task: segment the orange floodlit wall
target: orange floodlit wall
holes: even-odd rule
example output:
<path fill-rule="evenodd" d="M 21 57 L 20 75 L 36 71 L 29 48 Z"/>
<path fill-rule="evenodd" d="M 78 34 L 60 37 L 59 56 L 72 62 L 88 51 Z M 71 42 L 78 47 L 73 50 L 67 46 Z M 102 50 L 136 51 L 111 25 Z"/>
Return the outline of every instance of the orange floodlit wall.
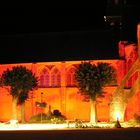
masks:
<path fill-rule="evenodd" d="M 11 69 L 14 66 L 20 65 L 25 66 L 29 69 L 33 71 L 38 78 L 38 82 L 39 84 L 37 89 L 31 92 L 31 97 L 26 101 L 25 106 L 25 117 L 28 122 L 31 116 L 41 113 L 41 112 L 46 113 L 49 111 L 49 106 L 51 109 L 51 111 L 58 109 L 62 114 L 66 116 L 66 118 L 72 120 L 77 118 L 82 120 L 89 121 L 90 113 L 90 106 L 89 102 L 84 102 L 83 100 L 84 98 L 77 92 L 79 92 L 76 86 L 75 87 L 75 82 L 73 77 L 75 69 L 75 66 L 81 63 L 81 61 L 67 61 L 63 62 L 47 62 L 33 63 L 11 64 L 4 64 L 0 65 L 0 76 L 7 68 Z M 116 83 L 110 86 L 104 88 L 105 93 L 106 93 L 104 98 L 100 99 L 100 101 L 97 105 L 97 117 L 98 121 L 109 121 L 110 105 L 110 98 L 113 92 L 116 88 L 121 82 L 124 76 L 135 61 L 137 56 L 136 46 L 132 44 L 128 44 L 128 42 L 119 42 L 119 51 L 120 59 L 114 60 L 90 60 L 91 63 L 104 62 L 110 63 L 116 70 Z M 12 114 L 11 110 L 12 98 L 7 89 L 4 88 L 0 88 L 0 121 L 6 121 L 10 120 Z M 127 110 L 125 115 L 127 120 L 132 118 L 134 114 L 140 110 L 140 103 L 134 104 L 135 100 L 140 97 L 138 93 L 128 105 Z M 47 106 L 43 109 L 36 106 L 36 102 L 42 102 L 40 101 L 46 102 Z M 129 87 L 131 86 L 137 77 L 136 73 L 128 82 L 126 86 Z M 18 115 L 18 119 L 20 120 L 21 114 L 20 110 L 20 106 L 17 106 Z M 135 109 L 137 105 L 137 110 L 133 110 L 133 113 L 129 114 L 134 106 Z"/>
<path fill-rule="evenodd" d="M 124 119 L 125 117 L 125 121 L 126 121 L 130 120 L 137 116 L 140 116 L 140 92 L 137 93 L 132 97 L 127 106 L 126 109 Z"/>

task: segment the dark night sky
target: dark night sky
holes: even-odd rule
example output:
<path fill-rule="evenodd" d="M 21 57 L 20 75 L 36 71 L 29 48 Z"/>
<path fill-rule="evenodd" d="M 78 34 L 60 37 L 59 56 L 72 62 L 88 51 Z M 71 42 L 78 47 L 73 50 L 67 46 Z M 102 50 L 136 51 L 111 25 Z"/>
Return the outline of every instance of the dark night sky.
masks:
<path fill-rule="evenodd" d="M 103 18 L 106 13 L 106 1 L 100 6 L 100 13 L 99 12 L 99 8 L 95 8 L 100 5 L 94 5 L 94 8 L 60 8 L 40 9 L 21 9 L 17 8 L 5 9 L 1 9 L 0 21 L 0 45 L 3 50 L 1 50 L 0 63 L 12 63 L 29 62 L 52 61 L 78 60 L 85 59 L 104 59 L 117 58 L 118 56 L 117 44 L 119 39 L 118 30 L 110 29 L 106 28 L 106 25 Z M 124 39 L 135 40 L 135 35 L 136 29 L 133 29 L 136 25 L 138 21 L 137 15 L 131 13 L 130 20 L 129 19 L 126 10 L 125 13 L 125 25 L 123 29 Z M 130 22 L 133 19 L 132 26 L 126 24 L 126 22 Z M 128 33 L 133 31 L 133 35 Z M 131 9 L 134 7 L 130 7 Z"/>

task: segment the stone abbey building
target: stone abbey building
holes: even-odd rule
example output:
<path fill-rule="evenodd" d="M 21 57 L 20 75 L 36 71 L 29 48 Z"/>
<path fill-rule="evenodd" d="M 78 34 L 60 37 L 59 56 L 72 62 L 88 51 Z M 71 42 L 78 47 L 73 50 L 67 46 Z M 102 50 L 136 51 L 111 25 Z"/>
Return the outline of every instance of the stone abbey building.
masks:
<path fill-rule="evenodd" d="M 66 118 L 72 120 L 77 118 L 82 120 L 89 121 L 90 113 L 90 106 L 89 102 L 84 102 L 83 97 L 79 93 L 78 89 L 75 85 L 74 77 L 73 77 L 75 70 L 76 65 L 80 64 L 83 60 L 78 61 L 71 61 L 45 62 L 27 63 L 5 64 L 0 64 L 0 75 L 8 68 L 10 69 L 14 66 L 21 65 L 26 67 L 31 70 L 38 78 L 38 86 L 36 90 L 32 91 L 30 98 L 26 101 L 25 106 L 25 117 L 28 122 L 31 116 L 41 113 L 47 113 L 51 108 L 51 111 L 58 109 L 62 114 L 66 116 Z M 118 44 L 119 55 L 119 59 L 90 60 L 91 63 L 104 62 L 110 63 L 116 70 L 116 81 L 108 86 L 104 87 L 105 95 L 97 105 L 97 117 L 98 121 L 110 121 L 110 109 L 111 97 L 113 93 L 124 77 L 136 60 L 138 56 L 138 46 L 135 44 L 131 44 L 126 41 L 120 41 Z M 6 121 L 10 120 L 12 113 L 11 109 L 12 102 L 12 98 L 7 89 L 0 87 L 0 121 Z M 140 115 L 140 93 L 136 93 L 131 99 L 127 105 L 125 111 L 124 116 L 124 120 L 127 121 L 133 118 L 135 114 Z M 125 91 L 129 90 L 139 74 L 134 73 L 128 80 L 125 85 Z M 47 106 L 43 109 L 36 106 L 36 102 L 46 102 Z M 20 113 L 20 106 L 17 106 L 18 116 L 20 122 L 21 111 Z"/>

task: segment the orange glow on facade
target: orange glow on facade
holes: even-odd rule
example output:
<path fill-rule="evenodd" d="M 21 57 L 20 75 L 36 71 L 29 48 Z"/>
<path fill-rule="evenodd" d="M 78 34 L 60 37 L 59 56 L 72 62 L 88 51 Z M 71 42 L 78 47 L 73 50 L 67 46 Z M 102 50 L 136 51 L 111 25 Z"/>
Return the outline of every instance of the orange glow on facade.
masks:
<path fill-rule="evenodd" d="M 22 65 L 33 71 L 39 80 L 39 85 L 37 89 L 32 92 L 33 97 L 27 100 L 25 106 L 25 117 L 28 122 L 31 116 L 40 113 L 46 113 L 49 111 L 49 107 L 51 107 L 51 111 L 57 109 L 70 120 L 79 119 L 86 120 L 84 121 L 89 121 L 90 113 L 90 102 L 83 102 L 83 98 L 79 93 L 78 95 L 78 90 L 75 84 L 73 76 L 75 68 L 75 66 L 81 63 L 81 61 L 67 61 L 63 62 L 46 62 L 34 63 L 12 64 L 0 64 L 0 74 L 8 68 L 12 68 L 13 66 Z M 111 65 L 115 67 L 116 71 L 116 82 L 109 86 L 104 88 L 104 90 L 106 93 L 104 98 L 100 99 L 102 101 L 97 104 L 97 117 L 98 121 L 110 121 L 109 115 L 110 113 L 110 97 L 117 86 L 118 86 L 129 69 L 136 60 L 137 56 L 136 46 L 133 44 L 129 44 L 125 41 L 126 42 L 119 42 L 118 46 L 119 50 L 120 59 L 114 60 L 90 60 L 91 63 L 104 62 L 111 63 Z M 7 89 L 0 87 L 0 107 L 1 105 L 0 114 L 0 121 L 6 121 L 10 120 L 12 114 L 11 110 L 12 98 Z M 139 96 L 138 94 L 135 98 L 134 96 L 132 100 L 128 105 L 125 112 L 125 115 L 121 117 L 125 117 L 126 120 L 132 119 L 134 114 L 139 112 L 140 108 L 140 103 L 134 104 L 134 102 Z M 137 73 L 128 80 L 126 87 L 127 88 L 131 87 L 133 83 L 137 77 Z M 42 109 L 37 107 L 35 103 L 41 101 L 46 102 L 47 106 Z M 120 115 L 122 115 L 119 110 L 114 113 L 116 119 L 120 119 Z M 21 114 L 20 110 L 20 106 L 17 106 L 18 116 L 19 122 L 20 120 Z M 137 110 L 133 109 L 137 107 Z M 129 112 L 132 113 L 130 116 Z"/>

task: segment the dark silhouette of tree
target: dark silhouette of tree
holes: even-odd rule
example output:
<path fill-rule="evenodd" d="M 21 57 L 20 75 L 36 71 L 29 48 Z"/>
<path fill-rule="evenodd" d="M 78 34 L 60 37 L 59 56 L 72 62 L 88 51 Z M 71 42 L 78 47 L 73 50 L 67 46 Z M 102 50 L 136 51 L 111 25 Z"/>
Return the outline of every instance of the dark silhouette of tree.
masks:
<path fill-rule="evenodd" d="M 3 72 L 0 79 L 1 86 L 9 86 L 10 88 L 10 93 L 12 96 L 12 118 L 13 120 L 17 120 L 17 109 L 16 111 L 17 104 L 20 104 L 22 109 L 21 114 L 21 119 L 23 123 L 24 121 L 24 106 L 25 100 L 27 100 L 29 95 L 29 91 L 30 91 L 36 88 L 37 86 L 37 78 L 33 73 L 32 71 L 27 69 L 26 67 L 22 66 L 16 66 L 11 69 L 8 69 Z"/>
<path fill-rule="evenodd" d="M 107 63 L 102 63 L 92 64 L 89 62 L 83 62 L 77 66 L 75 73 L 75 78 L 77 85 L 78 89 L 79 87 L 80 94 L 84 95 L 85 98 L 89 100 L 88 101 L 90 100 L 91 106 L 90 121 L 91 123 L 95 123 L 97 121 L 96 118 L 96 106 L 97 100 L 96 102 L 97 97 L 103 97 L 104 94 L 103 89 L 104 86 L 114 80 L 115 76 L 115 69 Z"/>

